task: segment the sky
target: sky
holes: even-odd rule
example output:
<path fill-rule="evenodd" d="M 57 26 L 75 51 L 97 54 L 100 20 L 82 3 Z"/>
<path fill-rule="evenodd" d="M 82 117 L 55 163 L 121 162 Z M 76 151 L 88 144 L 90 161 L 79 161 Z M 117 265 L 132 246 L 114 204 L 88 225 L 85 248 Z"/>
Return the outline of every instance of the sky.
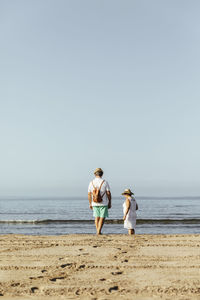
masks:
<path fill-rule="evenodd" d="M 170 0 L 166 1 L 154 0 L 121 1 L 117 0 L 56 0 L 0 0 L 0 170 L 0 197 L 21 196 L 87 196 L 87 188 L 96 167 L 101 167 L 104 171 L 104 178 L 110 183 L 112 194 L 117 197 L 126 188 L 131 188 L 138 196 L 200 196 L 200 181 L 199 177 L 200 163 L 200 140 L 199 136 L 200 120 L 199 114 L 200 110 L 200 37 L 199 0 Z"/>

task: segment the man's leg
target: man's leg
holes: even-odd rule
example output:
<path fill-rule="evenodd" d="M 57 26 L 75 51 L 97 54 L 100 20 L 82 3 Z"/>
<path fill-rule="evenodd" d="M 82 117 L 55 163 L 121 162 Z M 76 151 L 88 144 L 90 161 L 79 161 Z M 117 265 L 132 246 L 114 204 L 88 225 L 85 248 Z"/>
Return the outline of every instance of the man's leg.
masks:
<path fill-rule="evenodd" d="M 98 224 L 98 228 L 97 233 L 100 234 L 101 234 L 101 232 L 104 222 L 105 218 L 100 217 L 99 220 Z"/>
<path fill-rule="evenodd" d="M 100 217 L 95 217 L 95 223 L 97 234 L 98 232 L 98 230 Z"/>
<path fill-rule="evenodd" d="M 108 217 L 108 206 L 103 206 L 101 207 L 100 208 L 100 219 L 98 225 L 98 234 L 101 234 L 101 231 L 104 224 L 105 218 Z"/>

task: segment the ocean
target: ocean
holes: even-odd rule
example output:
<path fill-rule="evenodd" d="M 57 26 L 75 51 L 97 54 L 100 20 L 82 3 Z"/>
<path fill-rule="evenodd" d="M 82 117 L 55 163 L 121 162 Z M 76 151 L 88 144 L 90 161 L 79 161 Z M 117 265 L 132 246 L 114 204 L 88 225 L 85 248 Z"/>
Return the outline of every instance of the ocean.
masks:
<path fill-rule="evenodd" d="M 75 198 L 29 198 L 7 199 L 0 199 L 0 234 L 15 234 L 38 235 L 53 235 L 76 234 L 95 234 L 94 220 L 91 211 L 89 207 L 87 198 L 73 197 Z M 137 219 L 136 234 L 200 234 L 200 197 L 181 197 L 177 198 L 173 197 L 135 197 L 139 207 L 137 214 Z M 123 215 L 122 210 L 123 198 L 113 198 L 112 203 L 112 207 L 109 211 L 109 216 L 103 228 L 103 234 L 126 234 L 127 230 L 123 228 Z"/>

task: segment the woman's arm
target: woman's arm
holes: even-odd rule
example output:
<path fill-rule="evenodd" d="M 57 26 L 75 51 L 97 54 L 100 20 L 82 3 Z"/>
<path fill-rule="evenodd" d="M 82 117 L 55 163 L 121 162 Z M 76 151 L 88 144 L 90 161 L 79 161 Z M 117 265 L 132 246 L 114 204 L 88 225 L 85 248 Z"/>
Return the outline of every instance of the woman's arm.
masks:
<path fill-rule="evenodd" d="M 130 208 L 130 200 L 128 199 L 127 198 L 125 204 L 126 202 L 126 210 L 124 215 L 123 220 L 125 220 Z"/>
<path fill-rule="evenodd" d="M 136 210 L 138 210 L 138 205 L 136 201 Z"/>

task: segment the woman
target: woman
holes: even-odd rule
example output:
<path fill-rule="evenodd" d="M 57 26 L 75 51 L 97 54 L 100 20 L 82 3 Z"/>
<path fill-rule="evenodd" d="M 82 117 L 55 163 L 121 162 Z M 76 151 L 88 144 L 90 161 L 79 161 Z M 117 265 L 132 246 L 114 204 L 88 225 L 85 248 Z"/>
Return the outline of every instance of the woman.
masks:
<path fill-rule="evenodd" d="M 123 216 L 124 224 L 124 228 L 128 229 L 128 234 L 130 235 L 135 234 L 136 220 L 137 216 L 136 214 L 136 210 L 138 210 L 138 205 L 134 197 L 131 196 L 135 194 L 133 194 L 130 189 L 125 189 L 125 191 L 121 194 L 125 196 L 125 203 L 124 201 L 123 206 L 124 218 Z"/>

